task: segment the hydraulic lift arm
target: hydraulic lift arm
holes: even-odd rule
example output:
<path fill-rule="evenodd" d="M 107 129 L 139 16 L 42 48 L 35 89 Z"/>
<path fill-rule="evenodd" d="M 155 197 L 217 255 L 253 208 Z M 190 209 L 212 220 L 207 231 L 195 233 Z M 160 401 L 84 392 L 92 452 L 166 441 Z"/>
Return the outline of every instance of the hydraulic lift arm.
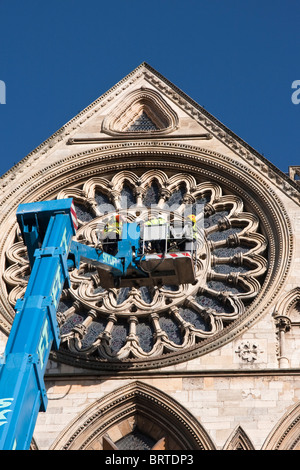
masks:
<path fill-rule="evenodd" d="M 0 371 L 0 450 L 7 450 L 15 449 L 24 450 L 29 448 L 31 442 L 36 421 L 39 411 L 45 411 L 47 406 L 47 399 L 44 381 L 44 375 L 47 362 L 52 345 L 58 350 L 60 341 L 56 315 L 57 308 L 62 290 L 69 281 L 67 261 L 72 238 L 75 234 L 72 210 L 72 199 L 23 204 L 18 208 L 17 217 L 24 239 L 27 243 L 28 253 L 32 270 L 28 285 L 23 299 L 18 301 L 15 308 L 16 312 L 15 317 L 6 347 Z"/>
<path fill-rule="evenodd" d="M 19 205 L 17 212 L 17 219 L 28 253 L 31 270 L 29 282 L 23 299 L 18 300 L 15 307 L 15 317 L 0 367 L 0 450 L 24 450 L 29 449 L 39 411 L 46 411 L 47 399 L 44 381 L 44 375 L 51 348 L 59 349 L 60 340 L 59 329 L 56 317 L 57 309 L 63 288 L 70 286 L 68 269 L 79 267 L 80 260 L 86 261 L 96 266 L 100 271 L 101 284 L 105 287 L 156 285 L 167 282 L 176 284 L 195 281 L 191 253 L 184 253 L 165 255 L 145 255 L 139 253 L 141 242 L 139 225 L 135 223 L 123 224 L 122 237 L 118 242 L 118 250 L 115 257 L 92 246 L 82 244 L 72 240 L 77 228 L 77 220 L 72 198 Z M 142 267 L 143 263 L 148 266 L 148 270 Z"/>
<path fill-rule="evenodd" d="M 44 382 L 44 374 L 51 348 L 59 349 L 60 341 L 59 330 L 56 318 L 57 309 L 63 288 L 69 286 L 68 268 L 79 267 L 80 260 L 91 262 L 117 279 L 125 274 L 133 259 L 133 248 L 138 249 L 139 237 L 134 240 L 128 238 L 120 242 L 118 258 L 91 247 L 71 240 L 77 229 L 77 220 L 72 199 L 58 200 L 24 204 L 20 205 L 17 212 L 17 219 L 28 253 L 31 270 L 29 282 L 23 299 L 17 300 L 15 317 L 0 368 L 0 450 L 27 450 L 30 446 L 39 411 L 47 411 L 47 397 Z"/>

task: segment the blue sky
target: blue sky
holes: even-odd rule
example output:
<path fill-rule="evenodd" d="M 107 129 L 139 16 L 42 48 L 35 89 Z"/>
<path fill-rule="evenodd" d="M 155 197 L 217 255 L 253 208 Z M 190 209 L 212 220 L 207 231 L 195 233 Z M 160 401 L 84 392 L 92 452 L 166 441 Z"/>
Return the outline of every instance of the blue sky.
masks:
<path fill-rule="evenodd" d="M 148 2 L 133 0 L 115 0 L 111 2 L 96 0 L 0 0 L 0 79 L 6 84 L 6 104 L 0 104 L 0 176 L 8 170 L 73 117 L 144 61 L 148 63 L 207 110 L 285 173 L 290 165 L 300 164 L 300 104 L 292 104 L 292 83 L 300 78 L 300 2 L 296 0 L 155 0 Z"/>

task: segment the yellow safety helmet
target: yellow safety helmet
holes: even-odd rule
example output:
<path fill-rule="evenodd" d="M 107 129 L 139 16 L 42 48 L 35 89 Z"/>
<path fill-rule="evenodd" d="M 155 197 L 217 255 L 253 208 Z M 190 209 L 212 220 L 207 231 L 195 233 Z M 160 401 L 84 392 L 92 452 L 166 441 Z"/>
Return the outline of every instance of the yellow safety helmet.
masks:
<path fill-rule="evenodd" d="M 190 219 L 194 224 L 196 221 L 196 216 L 192 214 L 190 215 L 188 215 L 187 218 Z"/>

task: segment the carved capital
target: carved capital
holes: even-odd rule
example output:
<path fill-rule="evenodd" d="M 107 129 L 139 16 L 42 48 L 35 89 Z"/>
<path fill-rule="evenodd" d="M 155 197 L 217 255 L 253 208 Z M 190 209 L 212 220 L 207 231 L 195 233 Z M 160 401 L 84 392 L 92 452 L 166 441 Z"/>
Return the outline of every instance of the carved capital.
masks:
<path fill-rule="evenodd" d="M 282 332 L 287 332 L 290 330 L 291 326 L 291 322 L 290 318 L 284 315 L 283 315 L 278 314 L 274 316 L 275 324 L 279 331 Z"/>

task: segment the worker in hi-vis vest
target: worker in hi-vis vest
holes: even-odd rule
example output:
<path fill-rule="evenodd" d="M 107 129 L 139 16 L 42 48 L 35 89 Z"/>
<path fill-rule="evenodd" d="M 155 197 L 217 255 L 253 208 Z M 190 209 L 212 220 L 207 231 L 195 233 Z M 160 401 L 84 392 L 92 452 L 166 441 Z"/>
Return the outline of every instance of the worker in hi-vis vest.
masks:
<path fill-rule="evenodd" d="M 196 216 L 193 214 L 189 214 L 189 215 L 185 217 L 185 221 L 183 229 L 181 233 L 181 238 L 176 241 L 177 247 L 180 251 L 191 251 L 193 244 L 197 241 L 198 237 L 198 235 L 196 223 Z"/>
<path fill-rule="evenodd" d="M 147 250 L 153 250 L 157 252 L 157 253 L 161 253 L 165 252 L 166 248 L 166 238 L 162 239 L 151 240 L 151 245 L 147 244 Z M 145 226 L 165 225 L 167 222 L 163 215 L 159 213 L 158 217 L 151 217 L 151 213 L 149 219 L 145 224 Z"/>
<path fill-rule="evenodd" d="M 198 236 L 196 222 L 196 216 L 193 214 L 191 214 L 187 216 L 187 220 L 190 221 L 191 221 L 192 225 L 193 237 L 194 240 L 196 240 Z"/>
<path fill-rule="evenodd" d="M 117 242 L 121 238 L 123 221 L 124 221 L 123 216 L 117 214 L 110 217 L 104 228 L 103 233 L 103 250 L 108 253 L 114 256 L 116 255 L 118 246 Z"/>

